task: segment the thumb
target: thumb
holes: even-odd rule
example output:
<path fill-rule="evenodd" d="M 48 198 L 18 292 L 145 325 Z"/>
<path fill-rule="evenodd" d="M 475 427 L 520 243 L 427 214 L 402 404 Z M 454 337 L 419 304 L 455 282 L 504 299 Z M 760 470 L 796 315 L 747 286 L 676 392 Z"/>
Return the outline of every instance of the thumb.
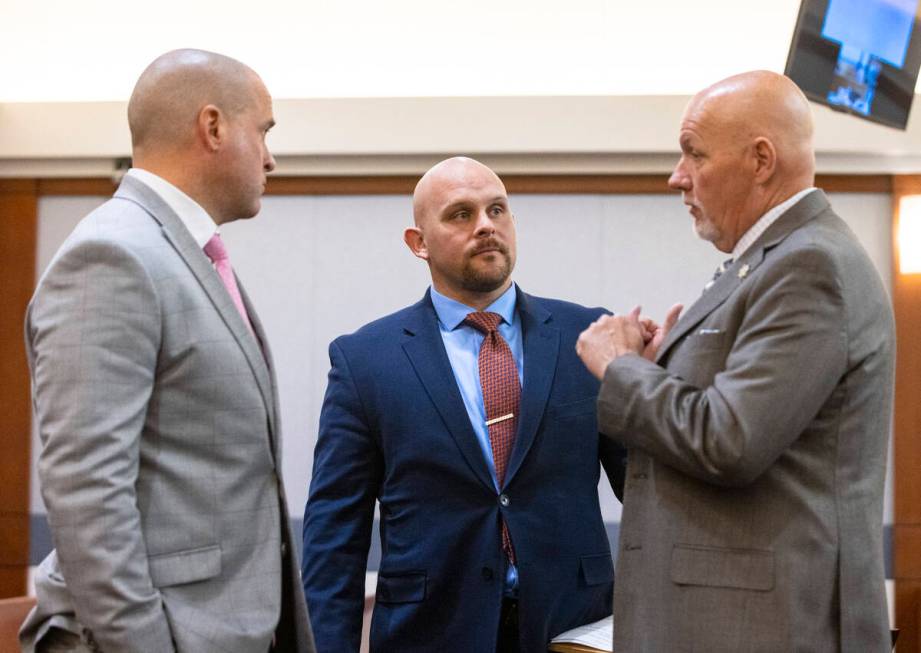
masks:
<path fill-rule="evenodd" d="M 632 309 L 628 315 L 628 318 L 632 321 L 638 321 L 641 313 L 641 306 L 638 305 Z"/>

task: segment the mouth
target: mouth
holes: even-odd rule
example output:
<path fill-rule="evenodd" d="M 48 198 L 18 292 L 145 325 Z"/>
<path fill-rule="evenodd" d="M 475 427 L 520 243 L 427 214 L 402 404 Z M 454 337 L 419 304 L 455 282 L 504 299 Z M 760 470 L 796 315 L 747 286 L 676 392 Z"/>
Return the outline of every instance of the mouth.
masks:
<path fill-rule="evenodd" d="M 505 255 L 507 251 L 505 247 L 499 243 L 495 242 L 488 242 L 476 247 L 470 254 L 470 258 L 483 254 L 490 254 L 497 253 Z"/>

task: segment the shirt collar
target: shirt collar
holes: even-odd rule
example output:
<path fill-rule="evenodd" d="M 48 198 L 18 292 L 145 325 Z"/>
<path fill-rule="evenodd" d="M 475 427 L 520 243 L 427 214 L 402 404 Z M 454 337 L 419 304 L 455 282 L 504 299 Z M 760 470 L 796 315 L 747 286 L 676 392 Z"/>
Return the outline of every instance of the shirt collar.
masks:
<path fill-rule="evenodd" d="M 801 190 L 783 202 L 775 206 L 769 210 L 762 216 L 745 232 L 733 248 L 731 256 L 733 260 L 738 260 L 739 257 L 748 250 L 755 241 L 778 219 L 790 208 L 806 195 L 816 189 L 815 186 Z"/>
<path fill-rule="evenodd" d="M 157 175 L 146 170 L 138 168 L 132 168 L 125 174 L 147 186 L 157 194 L 179 218 L 199 246 L 203 248 L 218 230 L 217 225 L 202 206 L 174 185 Z"/>
<path fill-rule="evenodd" d="M 450 331 L 456 329 L 464 320 L 468 314 L 478 310 L 462 303 L 447 297 L 431 287 L 431 298 L 439 321 Z M 512 324 L 513 320 L 517 297 L 515 284 L 513 283 L 506 291 L 484 310 L 484 312 L 491 312 L 499 314 L 507 324 Z"/>

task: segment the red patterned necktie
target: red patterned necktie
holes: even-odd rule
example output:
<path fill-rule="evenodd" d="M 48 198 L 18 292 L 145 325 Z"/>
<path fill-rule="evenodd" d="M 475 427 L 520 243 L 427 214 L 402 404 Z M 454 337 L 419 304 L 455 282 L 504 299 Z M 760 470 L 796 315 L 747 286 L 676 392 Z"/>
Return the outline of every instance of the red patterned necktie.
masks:
<path fill-rule="evenodd" d="M 499 314 L 490 312 L 475 312 L 467 315 L 465 323 L 484 333 L 484 338 L 478 357 L 478 367 L 486 415 L 486 423 L 492 450 L 498 485 L 502 488 L 516 433 L 521 391 L 517 367 L 509 345 L 497 330 L 502 318 Z M 515 555 L 507 525 L 502 519 L 502 548 L 511 564 L 515 564 Z"/>

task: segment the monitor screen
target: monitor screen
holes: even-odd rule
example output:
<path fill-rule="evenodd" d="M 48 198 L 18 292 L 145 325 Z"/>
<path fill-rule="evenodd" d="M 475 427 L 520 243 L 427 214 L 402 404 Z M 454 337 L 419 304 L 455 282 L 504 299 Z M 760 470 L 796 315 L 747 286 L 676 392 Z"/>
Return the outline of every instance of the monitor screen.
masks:
<path fill-rule="evenodd" d="M 799 85 L 809 98 L 835 109 L 904 130 L 908 119 L 921 60 L 921 28 L 918 24 L 918 0 L 803 0 L 788 58 L 785 72 Z"/>

